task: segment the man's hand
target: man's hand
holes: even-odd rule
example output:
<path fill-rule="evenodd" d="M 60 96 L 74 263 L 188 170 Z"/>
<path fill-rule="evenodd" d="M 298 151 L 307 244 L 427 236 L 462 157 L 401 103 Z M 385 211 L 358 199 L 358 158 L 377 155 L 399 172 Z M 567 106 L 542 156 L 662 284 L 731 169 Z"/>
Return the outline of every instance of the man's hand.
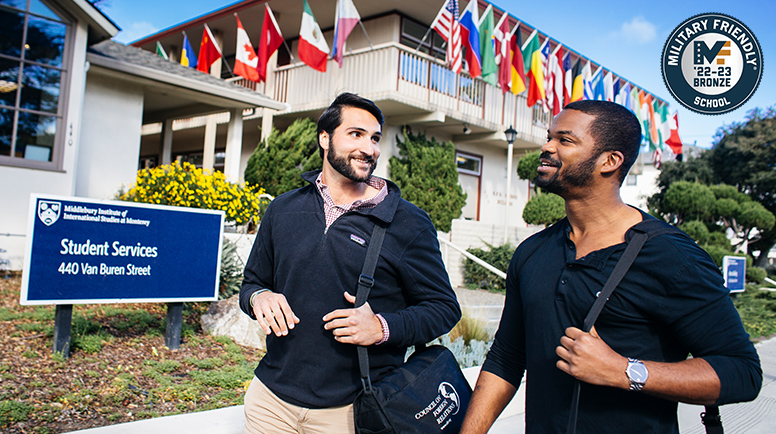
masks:
<path fill-rule="evenodd" d="M 380 341 L 383 336 L 382 326 L 380 321 L 371 309 L 368 301 L 358 308 L 346 309 L 339 309 L 326 314 L 323 318 L 325 330 L 332 330 L 334 337 L 338 342 L 366 346 L 372 345 Z M 355 303 L 355 297 L 345 291 L 344 296 L 349 303 Z"/>
<path fill-rule="evenodd" d="M 589 334 L 575 327 L 568 327 L 565 335 L 560 340 L 561 345 L 556 348 L 556 353 L 561 359 L 555 364 L 559 369 L 580 380 L 590 384 L 623 388 L 628 389 L 629 385 L 625 371 L 628 363 L 627 359 L 614 351 L 600 338 L 593 326 Z"/>
<path fill-rule="evenodd" d="M 255 296 L 254 300 L 253 311 L 259 324 L 266 334 L 274 333 L 278 337 L 285 336 L 300 320 L 293 312 L 284 295 L 268 291 L 264 291 Z"/>

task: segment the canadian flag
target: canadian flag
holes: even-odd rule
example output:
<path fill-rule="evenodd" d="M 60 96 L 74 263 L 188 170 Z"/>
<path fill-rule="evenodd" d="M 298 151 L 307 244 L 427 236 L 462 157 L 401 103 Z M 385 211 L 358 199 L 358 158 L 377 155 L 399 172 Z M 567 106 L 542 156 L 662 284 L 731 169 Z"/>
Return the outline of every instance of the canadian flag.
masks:
<path fill-rule="evenodd" d="M 254 82 L 259 82 L 259 74 L 256 68 L 258 63 L 258 58 L 247 33 L 244 29 L 236 12 L 235 17 L 237 21 L 237 41 L 236 48 L 234 73 Z"/>

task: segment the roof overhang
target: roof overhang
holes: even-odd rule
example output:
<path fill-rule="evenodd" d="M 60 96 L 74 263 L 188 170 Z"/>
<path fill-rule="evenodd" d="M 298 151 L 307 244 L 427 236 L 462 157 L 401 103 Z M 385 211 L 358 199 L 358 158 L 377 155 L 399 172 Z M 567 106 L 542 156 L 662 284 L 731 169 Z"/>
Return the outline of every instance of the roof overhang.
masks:
<path fill-rule="evenodd" d="M 287 104 L 276 101 L 258 93 L 252 94 L 162 71 L 89 52 L 86 59 L 97 74 L 101 72 L 111 75 L 117 72 L 124 74 L 123 79 L 141 84 L 146 88 L 147 99 L 149 94 L 158 100 L 167 99 L 166 104 L 155 109 L 153 105 L 145 104 L 144 123 L 156 122 L 167 119 L 201 115 L 232 109 L 241 109 L 261 107 L 277 110 L 286 110 Z M 174 99 L 182 101 L 178 106 L 171 105 Z"/>

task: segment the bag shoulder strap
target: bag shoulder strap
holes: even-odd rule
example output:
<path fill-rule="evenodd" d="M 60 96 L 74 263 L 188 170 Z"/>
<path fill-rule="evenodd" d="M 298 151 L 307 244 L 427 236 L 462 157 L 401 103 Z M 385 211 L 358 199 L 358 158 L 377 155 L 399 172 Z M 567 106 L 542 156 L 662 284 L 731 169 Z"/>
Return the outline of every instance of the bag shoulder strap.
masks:
<path fill-rule="evenodd" d="M 360 307 L 367 301 L 370 291 L 374 284 L 374 274 L 384 238 L 386 227 L 377 222 L 374 227 L 367 251 L 362 271 L 358 279 L 358 287 L 356 296 L 355 307 Z M 371 389 L 371 380 L 369 374 L 369 362 L 367 348 L 359 345 L 357 349 L 360 373 L 363 389 L 367 390 Z"/>
<path fill-rule="evenodd" d="M 585 318 L 582 330 L 587 333 L 591 330 L 604 306 L 635 260 L 641 249 L 648 239 L 670 232 L 680 232 L 672 226 L 653 218 L 648 218 L 630 228 L 626 233 L 625 238 L 627 246 L 593 305 Z M 567 434 L 575 434 L 581 385 L 579 380 L 576 380 L 572 397 L 572 401 L 567 430 Z"/>

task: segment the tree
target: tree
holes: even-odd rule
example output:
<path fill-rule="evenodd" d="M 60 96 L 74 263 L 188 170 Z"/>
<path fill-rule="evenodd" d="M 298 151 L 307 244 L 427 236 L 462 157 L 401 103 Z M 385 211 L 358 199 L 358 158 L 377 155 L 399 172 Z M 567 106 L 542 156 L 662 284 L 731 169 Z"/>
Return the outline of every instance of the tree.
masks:
<path fill-rule="evenodd" d="M 428 139 L 422 134 L 413 134 L 405 129 L 402 131 L 403 141 L 397 136 L 397 145 L 400 157 L 392 156 L 389 161 L 392 180 L 401 188 L 403 197 L 428 213 L 435 227 L 442 232 L 448 232 L 451 228 L 452 220 L 460 216 L 467 197 L 458 183 L 458 174 L 455 161 L 455 149 L 452 142 L 437 142 L 435 138 Z"/>
<path fill-rule="evenodd" d="M 737 191 L 735 187 L 723 184 L 712 186 L 707 186 L 697 182 L 677 181 L 669 187 L 660 202 L 653 202 L 656 206 L 657 216 L 672 224 L 683 226 L 690 223 L 707 225 L 707 234 L 715 231 L 725 233 L 730 230 L 736 237 L 733 247 L 737 248 L 745 244 L 758 241 L 762 233 L 771 229 L 776 222 L 776 217 L 761 204 L 752 200 L 749 196 Z M 704 242 L 697 228 L 693 228 L 691 235 L 700 245 Z"/>
<path fill-rule="evenodd" d="M 548 226 L 562 219 L 566 216 L 565 209 L 565 201 L 560 197 L 552 193 L 542 193 L 538 187 L 534 186 L 534 192 L 536 193 L 526 204 L 523 211 L 522 218 L 526 223 L 531 224 Z M 535 179 L 538 175 L 538 169 L 540 162 L 541 151 L 536 151 L 525 154 L 518 162 L 517 174 L 520 179 L 531 181 Z"/>
<path fill-rule="evenodd" d="M 766 109 L 756 109 L 749 112 L 744 122 L 734 124 L 721 128 L 717 133 L 715 143 L 710 153 L 709 163 L 714 172 L 716 181 L 733 185 L 738 191 L 746 194 L 773 214 L 776 214 L 776 106 Z M 755 264 L 762 267 L 766 264 L 768 251 L 776 244 L 776 226 L 762 232 L 760 238 L 749 246 L 750 251 L 760 251 Z"/>
<path fill-rule="evenodd" d="M 290 190 L 304 186 L 305 182 L 300 176 L 304 172 L 322 168 L 322 163 L 317 142 L 316 125 L 311 119 L 304 118 L 295 120 L 282 134 L 273 129 L 268 140 L 259 144 L 252 154 L 248 161 L 244 176 L 246 183 L 259 185 L 270 195 L 276 196 Z"/>
<path fill-rule="evenodd" d="M 551 193 L 542 193 L 534 196 L 527 202 L 524 208 L 522 216 L 524 221 L 529 224 L 542 225 L 548 226 L 560 220 L 566 216 L 565 209 L 565 202 L 561 197 Z"/>

